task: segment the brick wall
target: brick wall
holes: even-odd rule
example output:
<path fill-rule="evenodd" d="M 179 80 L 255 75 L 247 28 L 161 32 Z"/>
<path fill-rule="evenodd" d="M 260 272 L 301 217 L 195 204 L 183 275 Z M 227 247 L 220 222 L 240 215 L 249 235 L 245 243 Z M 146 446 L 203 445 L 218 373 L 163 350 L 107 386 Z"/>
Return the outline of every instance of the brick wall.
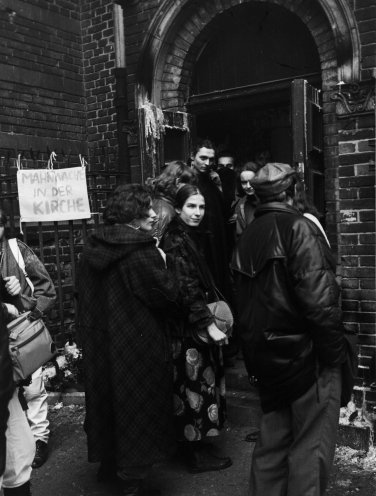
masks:
<path fill-rule="evenodd" d="M 360 353 L 359 385 L 374 383 L 376 378 L 376 354 L 375 251 L 375 116 L 374 111 L 351 115 L 338 121 L 339 141 L 339 250 L 342 272 L 343 302 L 344 319 L 347 325 L 359 332 Z M 361 80 L 366 81 L 376 74 L 376 3 L 372 0 L 354 0 L 353 6 L 358 28 L 361 45 Z M 368 406 L 376 408 L 376 392 L 367 388 L 365 393 Z M 363 86 L 364 93 L 369 96 L 375 81 Z M 359 103 L 363 104 L 362 97 Z"/>
<path fill-rule="evenodd" d="M 339 249 L 342 271 L 343 303 L 344 319 L 348 326 L 359 332 L 361 359 L 360 382 L 374 382 L 376 373 L 375 366 L 376 361 L 375 350 L 376 340 L 375 317 L 376 306 L 375 301 L 375 193 L 374 185 L 375 163 L 375 123 L 373 113 L 341 119 L 341 128 L 339 132 L 339 207 L 340 211 L 339 230 Z"/>
<path fill-rule="evenodd" d="M 83 64 L 83 73 L 87 110 L 86 118 L 87 128 L 87 141 L 93 164 L 104 164 L 108 167 L 117 167 L 117 151 L 116 110 L 114 105 L 115 91 L 115 79 L 114 75 L 115 63 L 113 4 L 112 0 L 83 0 L 81 4 Z"/>
<path fill-rule="evenodd" d="M 376 5 L 374 0 L 354 0 L 354 10 L 357 21 L 361 45 L 361 79 L 367 79 L 373 75 L 375 75 L 376 61 Z"/>
<path fill-rule="evenodd" d="M 125 20 L 126 55 L 128 78 L 128 110 L 132 131 L 128 135 L 130 161 L 132 181 L 137 182 L 141 182 L 141 170 L 139 150 L 137 112 L 135 99 L 137 79 L 137 72 L 142 44 L 147 34 L 150 25 L 156 13 L 159 6 L 162 2 L 159 0 L 148 0 L 144 1 L 135 2 L 130 6 L 126 1 L 124 14 Z"/>
<path fill-rule="evenodd" d="M 85 105 L 81 72 L 81 42 L 79 13 L 77 2 L 66 0 L 43 1 L 3 0 L 0 9 L 0 31 L 1 35 L 0 54 L 0 99 L 1 103 L 0 122 L 0 137 L 2 146 L 24 150 L 45 151 L 47 147 L 59 153 L 85 153 Z"/>

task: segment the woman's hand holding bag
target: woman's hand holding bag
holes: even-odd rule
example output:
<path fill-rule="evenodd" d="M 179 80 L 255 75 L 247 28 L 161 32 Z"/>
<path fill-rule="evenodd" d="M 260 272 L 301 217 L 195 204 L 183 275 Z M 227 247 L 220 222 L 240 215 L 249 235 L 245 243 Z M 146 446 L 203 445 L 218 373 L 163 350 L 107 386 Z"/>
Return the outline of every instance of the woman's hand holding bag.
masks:
<path fill-rule="evenodd" d="M 207 331 L 209 336 L 213 341 L 215 344 L 220 345 L 228 344 L 228 339 L 227 335 L 218 328 L 215 324 L 214 322 L 207 327 Z"/>

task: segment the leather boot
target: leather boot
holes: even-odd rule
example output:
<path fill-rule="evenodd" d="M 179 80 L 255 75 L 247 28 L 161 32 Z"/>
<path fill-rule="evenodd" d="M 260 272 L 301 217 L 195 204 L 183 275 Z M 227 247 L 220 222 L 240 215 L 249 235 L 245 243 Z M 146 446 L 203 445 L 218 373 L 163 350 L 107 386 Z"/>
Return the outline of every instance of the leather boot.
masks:
<path fill-rule="evenodd" d="M 28 481 L 22 485 L 14 488 L 2 488 L 3 490 L 4 496 L 31 496 L 30 481 Z"/>
<path fill-rule="evenodd" d="M 191 473 L 200 473 L 210 471 L 216 471 L 224 469 L 229 467 L 233 464 L 231 458 L 227 457 L 220 458 L 214 455 L 208 451 L 202 443 L 198 442 L 192 442 L 190 443 L 185 443 L 185 458 L 187 465 L 188 471 Z"/>
<path fill-rule="evenodd" d="M 41 440 L 37 440 L 36 443 L 36 451 L 34 459 L 32 463 L 32 467 L 35 469 L 41 467 L 46 461 L 48 457 L 48 443 Z"/>
<path fill-rule="evenodd" d="M 148 485 L 146 481 L 142 479 L 126 479 L 128 480 L 119 479 L 119 483 L 121 491 L 121 496 L 160 496 L 160 492 L 159 490 Z"/>

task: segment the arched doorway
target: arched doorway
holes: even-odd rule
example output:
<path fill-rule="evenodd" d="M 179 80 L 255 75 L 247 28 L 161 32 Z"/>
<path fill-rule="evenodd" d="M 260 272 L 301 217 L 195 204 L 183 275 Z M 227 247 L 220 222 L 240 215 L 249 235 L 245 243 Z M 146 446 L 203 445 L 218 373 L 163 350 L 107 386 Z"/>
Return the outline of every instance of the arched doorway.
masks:
<path fill-rule="evenodd" d="M 197 136 L 213 138 L 219 148 L 233 150 L 239 160 L 252 159 L 256 151 L 265 148 L 270 150 L 272 160 L 292 163 L 293 156 L 291 118 L 291 81 L 298 78 L 303 78 L 321 90 L 321 67 L 319 53 L 310 32 L 299 17 L 280 6 L 267 3 L 251 2 L 217 16 L 215 33 L 207 43 L 196 61 L 186 103 L 187 110 L 196 117 Z"/>
<path fill-rule="evenodd" d="M 338 172 L 338 160 L 336 152 L 335 104 L 330 99 L 330 93 L 341 80 L 347 82 L 359 80 L 359 37 L 354 16 L 345 0 L 299 0 L 281 5 L 280 0 L 229 0 L 223 1 L 165 0 L 160 6 L 143 46 L 137 75 L 136 104 L 139 109 L 146 100 L 168 116 L 167 132 L 160 139 L 168 143 L 180 143 L 176 148 L 187 147 L 189 133 L 195 126 L 191 124 L 188 110 L 196 116 L 197 124 L 202 131 L 226 120 L 233 123 L 240 119 L 249 119 L 249 113 L 242 108 L 251 108 L 253 117 L 266 128 L 266 136 L 274 148 L 278 147 L 281 161 L 289 158 L 288 133 L 296 132 L 301 151 L 292 150 L 294 162 L 306 168 L 309 157 L 307 148 L 318 140 L 308 133 L 308 119 L 312 130 L 320 130 L 316 109 L 322 110 L 326 185 L 326 210 L 328 222 L 327 228 L 335 237 L 338 194 L 335 183 Z M 204 109 L 204 93 L 193 94 L 196 88 L 194 82 L 200 62 L 205 60 L 211 44 L 231 16 L 236 17 L 242 11 L 252 23 L 252 13 L 274 14 L 258 18 L 262 25 L 272 20 L 278 9 L 297 37 L 286 37 L 291 50 L 299 55 L 288 57 L 288 63 L 279 71 L 268 66 L 265 62 L 257 64 L 258 88 L 246 95 L 220 94 L 221 89 L 214 89 L 223 105 L 221 111 L 225 119 L 216 118 L 214 107 Z M 291 78 L 303 75 L 309 81 L 322 87 L 322 105 L 318 105 L 317 94 L 305 85 L 297 84 L 295 88 L 300 98 L 293 111 L 294 117 L 299 116 L 300 122 L 292 122 L 290 127 L 285 126 L 289 118 L 290 88 Z M 322 199 L 324 170 L 323 163 L 319 163 L 317 174 L 313 174 L 311 179 L 322 189 L 318 196 Z M 309 51 L 308 64 L 303 68 L 300 47 Z M 279 84 L 270 85 L 268 79 L 273 73 L 278 75 Z M 267 53 L 281 56 L 278 46 L 274 50 L 269 45 Z M 226 140 L 226 134 L 223 128 L 218 130 L 218 138 Z M 275 30 L 284 28 L 277 18 L 274 22 Z M 225 107 L 224 102 L 232 99 L 232 111 Z M 233 55 L 237 67 L 242 67 L 237 53 Z M 266 105 L 270 106 L 263 115 L 258 114 L 257 105 L 264 112 Z M 241 104 L 236 109 L 234 104 L 236 97 Z M 298 70 L 291 69 L 296 61 Z M 143 140 L 139 150 L 145 149 Z M 253 86 L 250 79 L 246 85 Z M 159 150 L 154 146 L 148 149 Z"/>

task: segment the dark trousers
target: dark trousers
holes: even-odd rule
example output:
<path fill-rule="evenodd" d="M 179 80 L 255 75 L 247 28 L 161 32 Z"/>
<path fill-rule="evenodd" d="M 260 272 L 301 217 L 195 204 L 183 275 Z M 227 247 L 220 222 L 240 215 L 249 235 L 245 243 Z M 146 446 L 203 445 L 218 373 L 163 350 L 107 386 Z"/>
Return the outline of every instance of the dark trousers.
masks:
<path fill-rule="evenodd" d="M 317 382 L 303 395 L 287 407 L 280 410 L 267 413 L 262 415 L 259 437 L 253 454 L 249 496 L 322 496 L 325 492 L 331 467 L 333 462 L 338 425 L 340 405 L 341 385 L 340 368 L 325 368 L 318 378 Z"/>

